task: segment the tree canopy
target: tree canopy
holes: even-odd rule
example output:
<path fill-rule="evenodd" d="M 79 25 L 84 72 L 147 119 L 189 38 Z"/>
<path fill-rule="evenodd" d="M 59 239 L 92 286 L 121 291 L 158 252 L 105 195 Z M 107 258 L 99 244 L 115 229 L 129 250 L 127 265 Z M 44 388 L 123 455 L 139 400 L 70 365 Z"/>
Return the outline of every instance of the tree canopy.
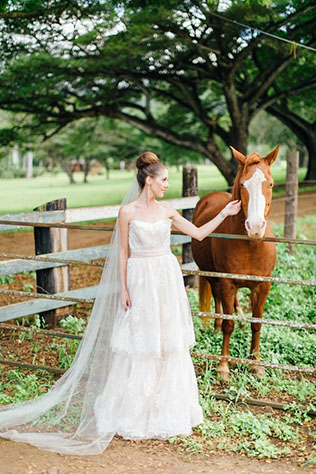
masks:
<path fill-rule="evenodd" d="M 275 3 L 265 0 L 232 0 L 226 8 L 220 1 L 192 0 L 162 0 L 158 2 L 130 1 L 62 1 L 18 0 L 4 3 L 0 12 L 2 35 L 1 43 L 0 108 L 33 116 L 16 124 L 16 128 L 23 126 L 32 133 L 47 137 L 59 131 L 69 123 L 83 118 L 103 116 L 121 120 L 152 136 L 207 157 L 219 168 L 229 183 L 233 181 L 236 170 L 236 162 L 223 152 L 222 142 L 227 146 L 232 145 L 243 153 L 247 152 L 249 124 L 259 111 L 266 110 L 290 126 L 283 114 L 286 109 L 312 126 L 313 117 L 303 117 L 306 108 L 311 109 L 311 89 L 315 87 L 315 53 L 297 45 L 314 46 L 316 37 L 314 1 L 308 0 L 279 0 Z M 294 43 L 287 43 L 267 35 L 262 31 Z"/>

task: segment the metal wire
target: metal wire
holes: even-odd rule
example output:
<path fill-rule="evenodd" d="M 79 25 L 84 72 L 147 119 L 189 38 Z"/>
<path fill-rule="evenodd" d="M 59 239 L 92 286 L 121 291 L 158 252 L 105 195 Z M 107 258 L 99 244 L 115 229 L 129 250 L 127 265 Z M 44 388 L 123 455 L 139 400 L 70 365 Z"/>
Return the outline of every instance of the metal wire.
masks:
<path fill-rule="evenodd" d="M 260 361 L 256 361 L 252 360 L 233 357 L 229 357 L 225 356 L 194 352 L 190 354 L 194 358 L 222 361 L 232 362 L 245 365 L 266 367 L 276 369 L 295 372 L 312 374 L 316 374 L 316 369 L 308 367 L 301 367 L 289 365 Z M 5 359 L 0 359 L 0 364 L 14 367 L 18 367 L 33 370 L 42 370 L 50 372 L 57 374 L 63 374 L 66 370 L 43 366 L 39 366 L 31 364 L 21 363 L 13 361 L 9 361 Z"/>
<path fill-rule="evenodd" d="M 294 321 L 288 320 L 290 321 L 285 321 L 265 319 L 252 317 L 248 317 L 232 315 L 221 313 L 216 313 L 196 311 L 192 311 L 192 315 L 202 318 L 219 319 L 238 321 L 244 322 L 265 324 L 270 325 L 284 327 L 298 328 L 301 329 L 316 330 L 316 324 L 308 323 L 305 322 L 301 323 Z"/>
<path fill-rule="evenodd" d="M 113 231 L 114 227 L 112 226 L 98 226 L 80 225 L 61 223 L 50 223 L 28 222 L 16 221 L 0 220 L 0 224 L 17 225 L 35 227 L 58 228 L 64 228 L 80 230 L 112 231 Z M 218 238 L 238 240 L 245 240 L 253 242 L 265 242 L 288 243 L 310 245 L 316 245 L 316 240 L 298 239 L 287 238 L 265 237 L 257 241 L 248 237 L 247 235 L 234 234 L 212 233 L 207 236 L 207 238 Z M 174 235 L 186 235 L 179 231 L 172 231 L 171 233 Z"/>
<path fill-rule="evenodd" d="M 252 360 L 227 356 L 215 355 L 203 353 L 192 352 L 191 355 L 194 358 L 208 359 L 211 360 L 233 362 L 239 364 L 254 366 L 258 366 L 265 367 L 287 371 L 293 371 L 303 373 L 316 374 L 316 369 L 308 367 L 301 367 L 276 363 Z"/>
<path fill-rule="evenodd" d="M 52 294 L 46 294 L 30 292 L 27 292 L 15 290 L 10 290 L 0 289 L 0 294 L 10 294 L 15 296 L 34 297 L 32 298 L 44 299 L 62 301 L 67 301 L 77 303 L 83 303 L 92 304 L 94 303 L 94 299 L 89 299 L 73 297 L 56 295 Z"/>
<path fill-rule="evenodd" d="M 286 284 L 303 286 L 307 286 L 316 287 L 316 281 L 310 280 L 302 280 L 288 279 L 273 277 L 269 277 L 249 275 L 234 274 L 221 272 L 217 272 L 183 269 L 182 268 L 182 273 L 188 275 L 206 276 L 207 277 L 224 278 L 233 279 L 247 281 L 268 282 L 282 284 Z"/>
<path fill-rule="evenodd" d="M 0 253 L 0 258 L 9 258 L 25 260 L 38 261 L 57 263 L 61 263 L 77 265 L 84 265 L 102 267 L 104 266 L 104 263 L 97 262 L 93 262 L 90 260 L 86 260 L 66 259 L 53 257 L 37 256 L 29 256 L 21 254 L 7 253 Z M 0 264 L 1 266 L 1 261 Z"/>

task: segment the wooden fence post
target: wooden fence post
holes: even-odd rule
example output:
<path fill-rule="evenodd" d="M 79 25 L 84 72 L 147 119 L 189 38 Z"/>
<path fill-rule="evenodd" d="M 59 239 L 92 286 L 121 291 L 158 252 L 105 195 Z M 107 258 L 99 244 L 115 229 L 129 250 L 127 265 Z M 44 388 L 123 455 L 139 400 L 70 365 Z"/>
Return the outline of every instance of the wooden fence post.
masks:
<path fill-rule="evenodd" d="M 198 195 L 197 180 L 197 166 L 183 166 L 183 180 L 182 195 L 183 197 L 196 196 Z M 188 263 L 193 261 L 193 258 L 191 250 L 191 243 L 186 243 L 182 245 L 182 263 Z M 196 277 L 192 275 L 184 277 L 185 286 L 193 287 L 195 285 Z M 192 222 L 194 209 L 184 209 L 182 213 L 184 217 Z"/>
<path fill-rule="evenodd" d="M 34 227 L 35 254 L 37 255 L 68 250 L 68 229 L 64 229 L 40 227 Z M 38 293 L 52 294 L 70 290 L 69 266 L 55 268 L 39 270 L 36 271 L 37 289 Z M 50 328 L 55 328 L 60 318 L 60 310 L 51 310 L 40 313 L 41 325 L 44 323 Z M 66 209 L 66 199 L 62 198 L 42 205 L 34 209 L 34 211 L 53 211 Z M 61 310 L 64 312 L 64 308 Z"/>
<path fill-rule="evenodd" d="M 286 196 L 285 209 L 284 232 L 284 236 L 287 238 L 296 238 L 296 226 L 297 206 L 298 184 L 299 155 L 299 153 L 295 151 L 293 152 L 289 150 L 287 152 L 287 162 L 286 185 L 286 190 L 285 188 Z M 295 249 L 295 245 L 290 243 L 289 242 L 288 247 L 289 252 L 294 253 Z"/>

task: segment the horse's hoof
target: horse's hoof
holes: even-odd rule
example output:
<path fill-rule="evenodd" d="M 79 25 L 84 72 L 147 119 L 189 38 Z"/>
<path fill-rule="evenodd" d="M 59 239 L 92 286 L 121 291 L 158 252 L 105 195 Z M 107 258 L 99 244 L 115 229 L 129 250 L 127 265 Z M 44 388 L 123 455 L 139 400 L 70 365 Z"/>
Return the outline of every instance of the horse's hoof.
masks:
<path fill-rule="evenodd" d="M 229 370 L 225 370 L 220 368 L 217 369 L 217 374 L 220 379 L 228 383 L 230 376 Z"/>
<path fill-rule="evenodd" d="M 252 369 L 253 373 L 258 376 L 264 376 L 265 374 L 265 368 L 261 366 L 253 366 Z"/>

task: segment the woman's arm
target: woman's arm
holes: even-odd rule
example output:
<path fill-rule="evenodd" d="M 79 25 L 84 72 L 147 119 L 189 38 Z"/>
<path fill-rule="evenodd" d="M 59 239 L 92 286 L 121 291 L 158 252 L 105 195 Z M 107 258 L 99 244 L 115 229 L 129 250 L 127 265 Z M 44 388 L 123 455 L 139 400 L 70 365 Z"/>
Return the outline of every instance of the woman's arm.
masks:
<path fill-rule="evenodd" d="M 125 311 L 131 307 L 131 301 L 128 292 L 127 287 L 126 274 L 127 270 L 128 248 L 129 219 L 129 211 L 126 207 L 122 207 L 119 212 L 119 216 L 120 240 L 120 272 L 121 294 L 121 301 L 124 307 Z"/>
<path fill-rule="evenodd" d="M 228 215 L 234 215 L 238 213 L 241 207 L 241 202 L 236 200 L 229 203 L 226 206 L 221 212 L 210 221 L 200 227 L 195 226 L 195 225 L 180 215 L 176 210 L 172 216 L 174 226 L 179 230 L 184 233 L 199 241 L 203 240 L 206 236 L 213 232 L 223 221 Z"/>

